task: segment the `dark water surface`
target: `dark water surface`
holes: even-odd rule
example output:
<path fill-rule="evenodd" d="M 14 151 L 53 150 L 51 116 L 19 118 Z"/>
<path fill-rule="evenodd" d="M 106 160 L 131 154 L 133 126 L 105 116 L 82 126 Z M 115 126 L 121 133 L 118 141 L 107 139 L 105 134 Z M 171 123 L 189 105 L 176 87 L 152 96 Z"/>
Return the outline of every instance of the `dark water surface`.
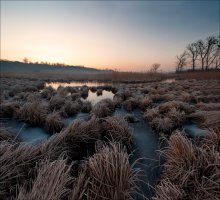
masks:
<path fill-rule="evenodd" d="M 160 141 L 158 135 L 154 133 L 150 126 L 145 121 L 140 110 L 135 110 L 129 113 L 124 110 L 120 109 L 115 111 L 114 115 L 119 116 L 124 116 L 128 114 L 132 115 L 136 118 L 137 122 L 135 123 L 129 123 L 129 127 L 133 130 L 133 138 L 134 142 L 133 153 L 130 160 L 132 164 L 137 159 L 137 162 L 133 168 L 138 168 L 141 170 L 139 186 L 140 192 L 139 190 L 140 195 L 135 196 L 136 199 L 144 199 L 141 194 L 148 198 L 154 195 L 154 188 L 157 183 L 157 180 L 159 180 L 161 170 L 160 165 L 161 164 L 159 157 L 159 151 L 161 146 Z"/>

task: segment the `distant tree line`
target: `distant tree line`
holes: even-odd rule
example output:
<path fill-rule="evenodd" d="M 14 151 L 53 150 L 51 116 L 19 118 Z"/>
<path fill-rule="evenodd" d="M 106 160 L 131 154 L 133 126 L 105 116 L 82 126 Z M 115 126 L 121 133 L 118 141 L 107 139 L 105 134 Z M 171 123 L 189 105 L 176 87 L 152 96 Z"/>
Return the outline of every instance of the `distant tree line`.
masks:
<path fill-rule="evenodd" d="M 46 62 L 42 61 L 38 62 L 40 61 L 33 62 L 27 58 L 26 57 L 23 59 L 23 63 L 30 64 L 40 64 L 44 65 L 57 66 L 68 66 L 64 63 L 57 63 L 59 62 L 55 63 L 52 63 L 45 61 Z"/>
<path fill-rule="evenodd" d="M 52 63 L 45 61 L 46 62 L 42 61 L 38 62 L 40 61 L 33 62 L 27 58 L 26 57 L 23 59 L 23 63 L 30 64 L 39 64 L 43 65 L 56 66 L 63 67 L 67 67 L 71 66 L 64 63 L 57 63 L 59 62 L 55 63 Z M 77 67 L 83 67 L 85 66 L 80 65 Z"/>
<path fill-rule="evenodd" d="M 176 72 L 182 72 L 182 71 L 187 69 L 193 71 L 197 70 L 201 70 L 203 71 L 205 70 L 216 69 L 216 70 L 220 68 L 220 34 L 219 37 L 213 36 L 208 37 L 204 40 L 199 40 L 196 42 L 187 45 L 185 51 L 181 54 L 176 57 L 177 61 L 176 70 Z"/>

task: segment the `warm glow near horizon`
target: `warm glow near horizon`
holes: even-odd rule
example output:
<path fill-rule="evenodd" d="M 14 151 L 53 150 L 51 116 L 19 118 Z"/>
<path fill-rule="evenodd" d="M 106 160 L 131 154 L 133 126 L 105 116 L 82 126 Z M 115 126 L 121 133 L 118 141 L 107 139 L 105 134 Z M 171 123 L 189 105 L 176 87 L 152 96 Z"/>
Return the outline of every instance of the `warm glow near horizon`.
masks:
<path fill-rule="evenodd" d="M 21 61 L 25 57 L 34 62 L 39 61 L 58 62 L 70 65 L 82 65 L 90 67 L 117 69 L 121 71 L 143 71 L 148 69 L 154 62 L 161 63 L 161 69 L 165 71 L 173 69 L 175 64 L 175 56 L 183 51 L 187 44 L 196 40 L 218 33 L 218 1 L 206 2 L 202 1 L 191 2 L 187 1 L 185 2 L 137 1 L 139 2 L 125 1 L 112 1 L 106 2 L 94 1 L 38 1 L 1 1 L 1 58 L 4 59 Z"/>

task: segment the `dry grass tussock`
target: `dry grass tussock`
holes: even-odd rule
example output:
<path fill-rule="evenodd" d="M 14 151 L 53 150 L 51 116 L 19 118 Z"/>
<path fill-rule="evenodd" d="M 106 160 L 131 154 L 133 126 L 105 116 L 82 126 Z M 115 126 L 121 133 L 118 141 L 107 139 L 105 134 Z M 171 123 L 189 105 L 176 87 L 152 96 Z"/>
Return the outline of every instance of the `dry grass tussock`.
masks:
<path fill-rule="evenodd" d="M 153 102 L 151 98 L 147 97 L 148 98 L 142 98 L 144 99 L 141 98 L 138 103 L 138 107 L 143 110 L 145 110 L 149 108 L 153 105 Z"/>
<path fill-rule="evenodd" d="M 49 102 L 49 107 L 51 111 L 56 110 L 60 110 L 61 108 L 65 103 L 65 98 L 60 96 L 60 95 L 57 94 L 52 97 L 51 98 Z"/>
<path fill-rule="evenodd" d="M 24 184 L 28 179 L 29 178 L 33 176 L 34 171 L 33 169 L 35 166 L 36 161 L 41 157 L 40 154 L 39 149 L 34 148 L 31 146 L 25 145 L 13 144 L 5 142 L 2 142 L 0 146 L 0 199 L 7 199 L 7 197 L 11 196 L 11 197 L 15 195 L 16 187 L 17 184 L 20 185 Z"/>
<path fill-rule="evenodd" d="M 22 87 L 19 85 L 13 85 L 15 86 L 11 86 L 9 89 L 9 96 L 12 97 L 23 91 L 23 87 Z"/>
<path fill-rule="evenodd" d="M 95 116 L 99 118 L 103 118 L 108 116 L 114 111 L 115 107 L 115 103 L 110 99 L 104 99 L 100 101 L 94 105 L 91 111 L 91 113 L 95 115 Z"/>
<path fill-rule="evenodd" d="M 168 142 L 168 146 L 163 152 L 166 161 L 164 167 L 162 178 L 159 184 L 156 188 L 156 195 L 151 199 L 156 200 L 180 199 L 184 200 L 193 199 L 197 200 L 202 199 L 211 199 L 216 200 L 220 198 L 220 192 L 219 188 L 220 182 L 220 155 L 218 151 L 212 146 L 205 145 L 205 149 L 203 146 L 196 146 L 191 143 L 182 133 L 176 131 L 170 138 Z"/>
<path fill-rule="evenodd" d="M 88 121 L 83 121 L 77 120 L 68 126 L 64 131 L 67 135 L 70 135 L 71 139 L 75 141 L 76 142 L 84 142 L 86 143 L 94 140 L 98 140 L 100 137 L 100 125 L 98 120 L 94 117 L 93 117 Z"/>
<path fill-rule="evenodd" d="M 14 116 L 15 112 L 19 109 L 20 105 L 20 103 L 18 102 L 6 102 L 8 101 L 1 103 L 0 108 L 0 117 L 3 118 L 10 118 Z"/>
<path fill-rule="evenodd" d="M 197 103 L 196 106 L 199 110 L 206 111 L 220 110 L 220 103 L 205 103 L 199 102 L 201 103 Z"/>
<path fill-rule="evenodd" d="M 209 129 L 211 128 L 215 130 L 219 130 L 220 128 L 220 111 L 198 111 L 194 113 L 193 112 L 190 116 L 189 114 L 189 118 L 194 120 L 198 122 L 201 127 L 205 128 L 209 128 Z"/>
<path fill-rule="evenodd" d="M 121 143 L 129 148 L 131 147 L 131 145 L 133 137 L 130 129 L 128 125 L 128 124 L 123 117 L 117 116 L 113 116 L 115 117 L 108 117 L 104 119 L 103 126 L 104 133 L 105 137 L 111 140 L 116 141 Z"/>
<path fill-rule="evenodd" d="M 99 121 L 95 118 L 93 117 L 88 121 L 84 121 L 76 120 L 65 129 L 59 133 L 55 134 L 46 141 L 41 145 L 41 148 L 43 152 L 51 152 L 55 157 L 59 156 L 61 152 L 65 151 L 69 157 L 73 160 L 80 159 L 82 159 L 83 156 L 87 156 L 94 151 L 95 142 L 101 138 L 101 132 L 100 125 Z"/>
<path fill-rule="evenodd" d="M 59 113 L 58 112 L 55 112 L 48 114 L 45 121 L 45 125 L 44 125 L 47 132 L 55 133 L 59 133 L 62 129 L 64 126 L 64 125 L 63 121 Z"/>
<path fill-rule="evenodd" d="M 74 102 L 70 100 L 65 100 L 65 102 L 64 109 L 66 113 L 68 116 L 72 116 L 76 114 L 77 114 L 77 113 L 80 109 L 80 105 L 76 102 Z"/>
<path fill-rule="evenodd" d="M 67 165 L 67 160 L 61 158 L 59 159 L 51 162 L 50 160 L 46 160 L 41 162 L 37 167 L 36 172 L 36 177 L 33 181 L 32 183 L 32 187 L 29 191 L 24 187 L 19 187 L 18 190 L 18 194 L 16 198 L 18 200 L 47 200 L 45 199 L 52 200 L 58 200 L 62 199 L 66 197 L 70 191 L 67 187 L 72 181 L 72 179 L 70 175 L 71 165 Z"/>
<path fill-rule="evenodd" d="M 170 135 L 171 131 L 172 131 L 179 126 L 180 126 L 184 123 L 186 119 L 186 115 L 185 111 L 190 113 L 192 108 L 187 106 L 182 102 L 176 101 L 170 101 L 172 102 L 167 102 L 160 105 L 156 107 L 151 109 L 147 109 L 144 114 L 144 116 L 154 130 L 159 133 L 163 135 L 162 133 L 164 133 Z"/>
<path fill-rule="evenodd" d="M 86 100 L 81 102 L 83 103 L 79 106 L 81 106 L 81 112 L 89 113 L 91 111 L 92 107 L 92 105 L 90 101 Z"/>
<path fill-rule="evenodd" d="M 42 98 L 45 98 L 49 100 L 55 93 L 55 90 L 50 86 L 45 88 L 44 88 L 41 93 Z"/>
<path fill-rule="evenodd" d="M 12 134 L 11 135 L 5 127 L 0 127 L 0 142 L 3 141 L 7 141 L 11 142 L 15 140 L 15 138 Z"/>
<path fill-rule="evenodd" d="M 129 112 L 133 110 L 133 109 L 138 107 L 139 103 L 135 98 L 132 97 L 126 100 L 122 103 L 123 108 Z"/>
<path fill-rule="evenodd" d="M 130 166 L 129 161 L 129 155 L 128 155 L 125 147 L 118 143 L 111 143 L 108 145 L 104 145 L 97 148 L 96 153 L 85 162 L 79 175 L 74 184 L 72 192 L 69 197 L 69 200 L 96 199 L 96 200 L 111 199 L 118 199 L 123 200 L 132 199 L 132 193 L 134 193 L 136 188 L 136 183 L 138 175 L 138 171 L 136 171 Z"/>
<path fill-rule="evenodd" d="M 8 196 L 12 197 L 16 196 L 16 187 L 22 187 L 27 188 L 27 191 L 29 191 L 30 181 L 35 176 L 36 172 L 36 164 L 42 160 L 49 159 L 52 161 L 57 160 L 61 155 L 66 154 L 70 160 L 76 160 L 81 159 L 85 156 L 87 156 L 89 151 L 94 151 L 93 149 L 97 140 L 100 139 L 100 134 L 99 125 L 95 118 L 89 121 L 85 122 L 76 122 L 71 126 L 70 126 L 64 131 L 51 137 L 46 141 L 42 143 L 33 146 L 33 145 L 22 144 L 3 142 L 2 140 L 0 147 L 0 199 L 7 199 Z M 47 184 L 50 182 L 48 180 Z"/>
<path fill-rule="evenodd" d="M 42 102 L 30 102 L 32 103 L 27 102 L 17 111 L 16 116 L 19 120 L 22 120 L 30 124 L 35 126 L 39 125 L 43 125 L 45 121 L 46 113 L 46 108 L 40 103 Z"/>
<path fill-rule="evenodd" d="M 102 95 L 103 90 L 102 89 L 98 89 L 96 93 L 97 95 L 98 96 Z"/>

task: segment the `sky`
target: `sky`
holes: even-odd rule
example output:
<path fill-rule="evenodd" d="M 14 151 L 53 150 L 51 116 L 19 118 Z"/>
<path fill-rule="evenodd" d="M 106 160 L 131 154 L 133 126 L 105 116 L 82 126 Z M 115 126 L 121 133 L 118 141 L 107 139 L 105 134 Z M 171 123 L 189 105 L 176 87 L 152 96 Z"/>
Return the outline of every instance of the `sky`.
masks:
<path fill-rule="evenodd" d="M 162 71 L 168 71 L 173 69 L 175 65 L 175 56 L 183 52 L 186 45 L 199 39 L 203 39 L 211 35 L 219 35 L 220 13 L 220 1 L 201 1 L 93 1 L 1 1 L 1 59 L 15 60 L 22 61 L 25 56 L 32 61 L 44 61 L 65 63 L 71 65 L 81 65 L 103 69 L 107 68 L 122 71 L 147 71 L 153 63 L 160 63 Z"/>

